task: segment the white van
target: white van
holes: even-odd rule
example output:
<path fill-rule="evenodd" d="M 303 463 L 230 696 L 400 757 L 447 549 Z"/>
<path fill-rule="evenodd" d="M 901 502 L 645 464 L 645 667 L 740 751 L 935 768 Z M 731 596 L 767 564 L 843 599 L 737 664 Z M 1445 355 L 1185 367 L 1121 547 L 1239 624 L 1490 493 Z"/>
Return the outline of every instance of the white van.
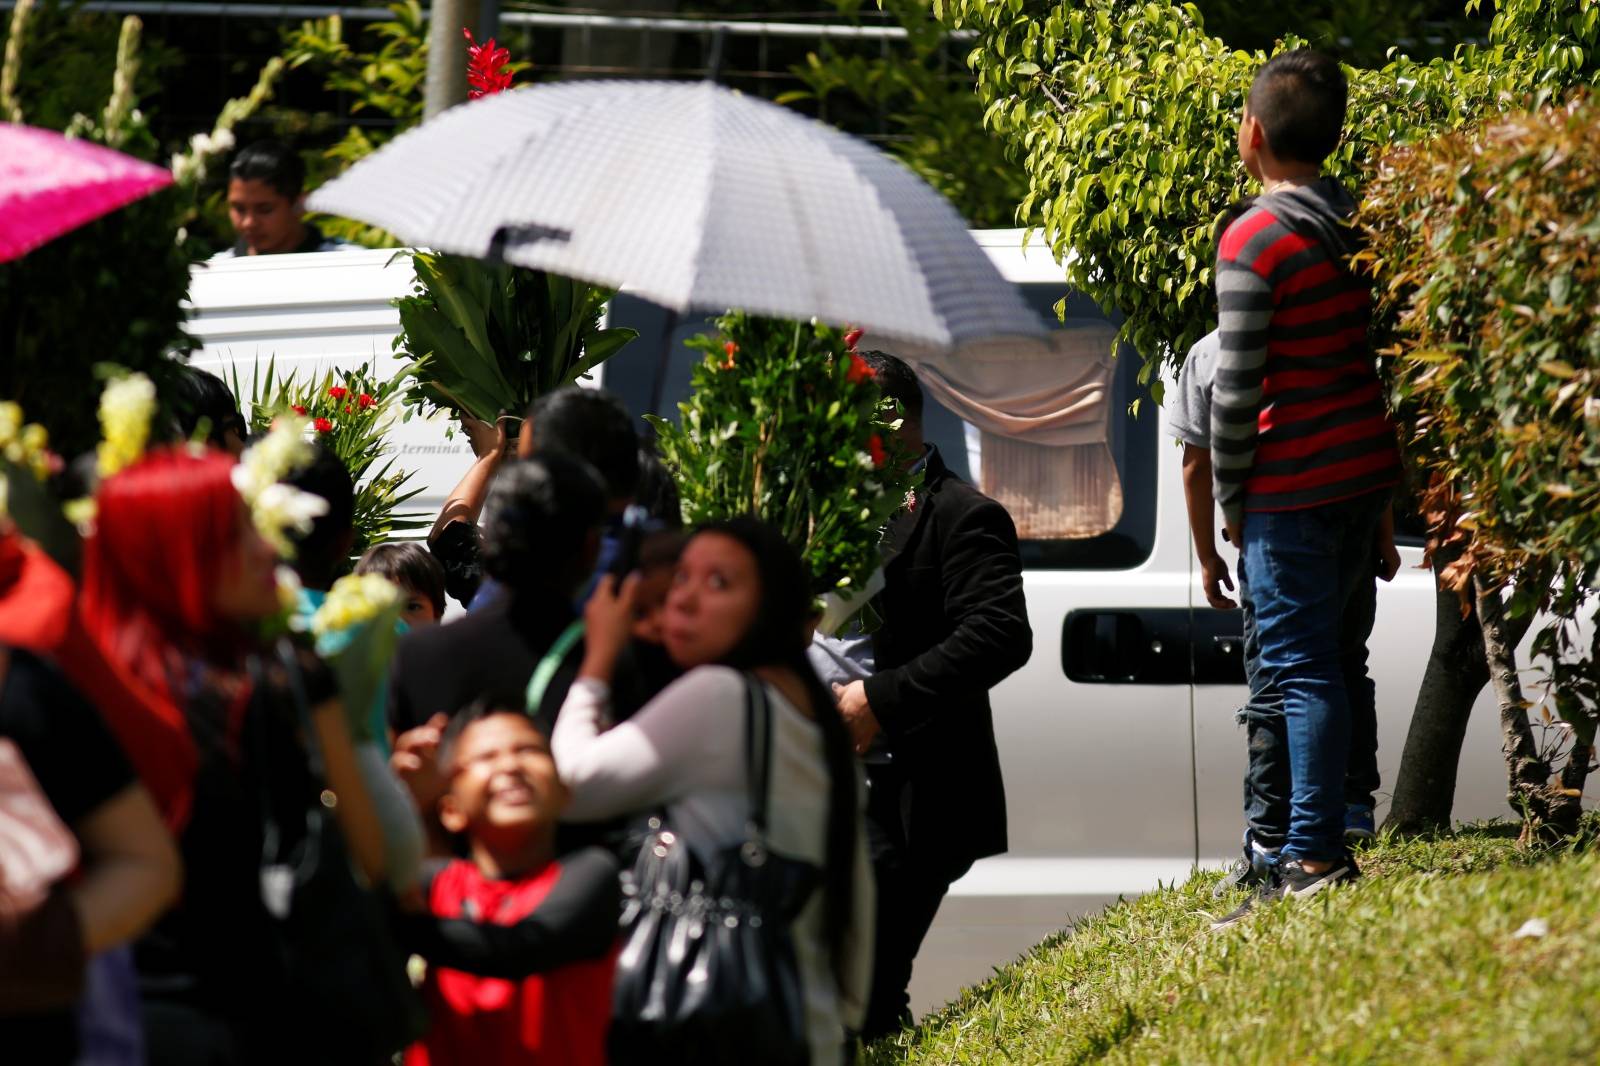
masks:
<path fill-rule="evenodd" d="M 1112 443 L 1126 505 L 1113 530 L 1085 541 L 1023 542 L 1026 591 L 1035 644 L 1031 661 L 994 691 L 994 715 L 1008 798 L 1011 851 L 978 864 L 953 889 L 918 961 L 912 1001 L 918 1012 L 938 1005 L 1060 927 L 1114 899 L 1187 877 L 1194 865 L 1221 865 L 1239 850 L 1244 740 L 1234 714 L 1245 698 L 1238 612 L 1217 612 L 1205 604 L 1186 522 L 1178 451 L 1153 405 L 1144 402 L 1136 418 L 1122 414 L 1139 394 L 1137 358 L 1125 356 L 1116 370 Z M 247 380 L 273 356 L 280 370 L 379 360 L 383 374 L 401 365 L 390 349 L 399 324 L 389 301 L 412 285 L 408 262 L 384 250 L 235 259 L 195 267 L 192 289 L 195 365 Z M 1403 567 L 1395 582 L 1380 587 L 1370 665 L 1378 691 L 1380 763 L 1385 789 L 1393 780 L 1432 637 L 1435 597 L 1417 543 L 1402 545 Z M 604 382 L 643 414 L 654 394 L 670 413 L 687 391 L 694 354 L 676 345 L 663 366 L 660 336 L 666 314 L 624 294 L 613 303 L 610 321 L 639 329 L 641 337 L 601 369 Z M 1068 289 L 1042 240 L 1023 251 L 1021 230 L 974 233 L 1001 271 L 1044 316 L 1065 296 L 1072 316 L 1099 315 L 1091 302 Z M 1474 714 L 1464 750 L 1454 813 L 1459 820 L 1507 815 L 1496 713 L 1486 693 Z M 417 472 L 419 510 L 437 509 L 471 459 L 464 438 L 446 439 L 443 421 L 412 420 L 394 432 L 399 466 Z M 969 475 L 968 427 L 930 399 L 926 428 L 954 471 Z M 676 330 L 684 338 L 705 328 L 703 322 L 685 321 Z"/>

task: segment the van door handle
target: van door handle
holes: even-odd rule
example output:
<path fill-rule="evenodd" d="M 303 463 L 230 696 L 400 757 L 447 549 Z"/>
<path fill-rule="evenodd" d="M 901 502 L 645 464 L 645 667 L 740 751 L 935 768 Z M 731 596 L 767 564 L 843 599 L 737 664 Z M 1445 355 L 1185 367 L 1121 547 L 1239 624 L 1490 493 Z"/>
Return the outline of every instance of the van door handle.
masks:
<path fill-rule="evenodd" d="M 1187 608 L 1118 609 L 1114 608 L 1090 609 L 1069 611 L 1064 622 L 1062 634 L 1062 665 L 1067 677 L 1076 683 L 1171 685 L 1188 684 L 1190 673 L 1190 638 Z"/>
<path fill-rule="evenodd" d="M 1204 607 L 1193 610 L 1192 621 L 1195 644 L 1193 675 L 1196 684 L 1245 685 L 1246 681 L 1244 666 L 1243 616 L 1241 610 L 1221 610 Z"/>

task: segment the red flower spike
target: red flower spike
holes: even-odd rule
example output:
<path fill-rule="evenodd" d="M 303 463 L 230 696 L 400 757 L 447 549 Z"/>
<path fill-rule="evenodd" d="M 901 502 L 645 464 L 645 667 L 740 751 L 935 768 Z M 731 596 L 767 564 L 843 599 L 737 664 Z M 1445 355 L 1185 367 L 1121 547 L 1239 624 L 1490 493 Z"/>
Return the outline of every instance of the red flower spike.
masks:
<path fill-rule="evenodd" d="M 296 404 L 291 406 L 292 411 L 297 415 L 304 416 L 307 414 L 307 410 L 304 406 Z"/>
<path fill-rule="evenodd" d="M 372 407 L 376 403 L 375 399 L 372 395 L 365 393 L 361 393 L 358 398 L 358 406 L 364 409 Z"/>
<path fill-rule="evenodd" d="M 881 438 L 878 434 L 873 434 L 868 441 L 868 448 L 869 454 L 875 467 L 880 468 L 886 464 L 888 457 Z"/>
<path fill-rule="evenodd" d="M 333 386 L 328 389 L 328 395 L 336 400 L 341 400 L 349 393 L 346 388 L 338 386 Z"/>
<path fill-rule="evenodd" d="M 313 427 L 319 433 L 330 433 L 334 428 L 333 422 L 326 418 L 319 417 L 314 420 Z"/>
<path fill-rule="evenodd" d="M 849 354 L 851 362 L 846 376 L 848 381 L 853 384 L 858 384 L 864 381 L 874 379 L 876 375 L 872 368 L 858 355 L 853 350 Z"/>
<path fill-rule="evenodd" d="M 724 349 L 726 357 L 721 366 L 722 369 L 727 370 L 733 369 L 735 365 L 735 355 L 739 349 L 737 344 L 730 340 L 724 344 Z"/>
<path fill-rule="evenodd" d="M 477 44 L 470 30 L 463 27 L 463 33 L 468 45 L 469 63 L 467 73 L 470 100 L 498 93 L 510 87 L 512 83 L 512 75 L 506 68 L 510 60 L 509 50 L 497 46 L 496 40 L 491 37 L 481 45 Z"/>
<path fill-rule="evenodd" d="M 864 332 L 861 328 L 853 328 L 846 333 L 844 337 L 844 343 L 847 351 L 854 353 L 857 347 L 858 343 Z"/>

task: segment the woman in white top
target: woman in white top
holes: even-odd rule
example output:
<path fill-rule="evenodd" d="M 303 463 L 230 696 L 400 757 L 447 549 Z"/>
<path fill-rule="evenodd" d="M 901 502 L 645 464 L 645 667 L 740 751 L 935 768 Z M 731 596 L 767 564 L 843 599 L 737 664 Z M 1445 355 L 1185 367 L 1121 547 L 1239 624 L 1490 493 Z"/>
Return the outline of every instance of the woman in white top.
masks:
<path fill-rule="evenodd" d="M 803 563 L 778 530 L 752 519 L 738 519 L 700 529 L 685 546 L 663 614 L 664 645 L 686 674 L 625 722 L 612 726 L 608 719 L 610 680 L 631 622 L 637 577 L 625 581 L 619 593 L 607 578 L 586 608 L 586 656 L 558 718 L 551 742 L 558 770 L 571 791 L 569 821 L 603 820 L 664 806 L 672 829 L 702 858 L 743 840 L 749 811 L 744 753 L 745 671 L 764 683 L 772 708 L 769 843 L 776 852 L 820 866 L 824 879 L 791 928 L 805 998 L 808 1045 L 812 1066 L 834 1066 L 844 1060 L 848 1040 L 863 1018 L 871 974 L 873 888 L 862 823 L 860 778 L 846 728 L 805 657 L 811 596 Z"/>

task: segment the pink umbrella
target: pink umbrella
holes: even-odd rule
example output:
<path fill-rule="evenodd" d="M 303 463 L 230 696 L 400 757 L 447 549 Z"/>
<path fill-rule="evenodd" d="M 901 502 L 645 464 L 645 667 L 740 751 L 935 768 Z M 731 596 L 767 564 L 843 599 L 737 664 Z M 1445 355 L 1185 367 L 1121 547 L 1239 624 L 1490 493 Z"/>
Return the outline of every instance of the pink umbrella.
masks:
<path fill-rule="evenodd" d="M 173 182 L 169 171 L 90 142 L 68 138 L 57 132 L 18 124 L 0 123 L 0 262 L 15 259 L 50 240 Z"/>

